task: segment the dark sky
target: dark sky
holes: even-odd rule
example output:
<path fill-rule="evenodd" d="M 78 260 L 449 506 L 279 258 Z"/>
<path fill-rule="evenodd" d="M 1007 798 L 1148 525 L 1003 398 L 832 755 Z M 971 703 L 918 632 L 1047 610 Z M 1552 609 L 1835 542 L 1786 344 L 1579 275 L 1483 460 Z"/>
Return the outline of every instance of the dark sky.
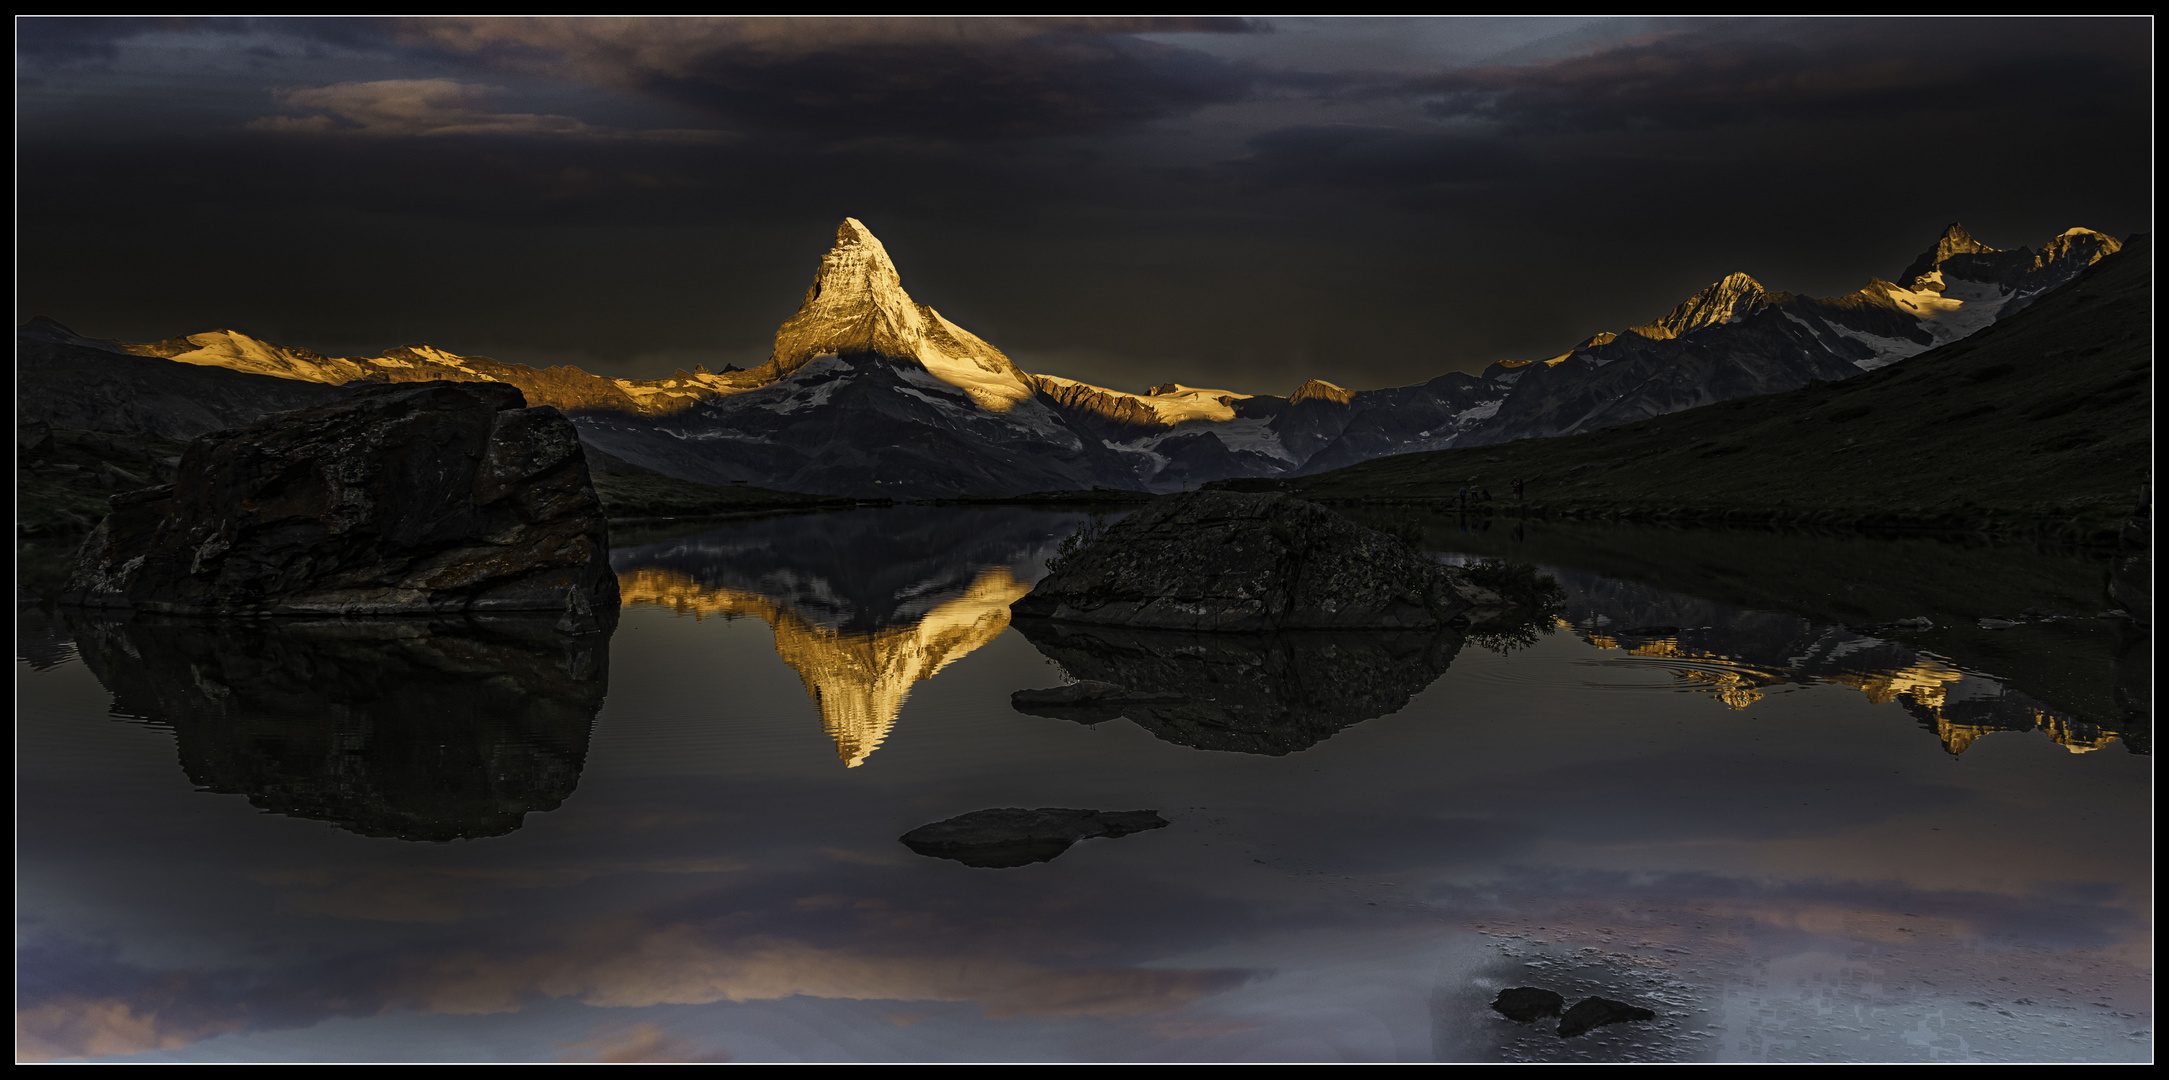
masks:
<path fill-rule="evenodd" d="M 860 217 L 892 251 L 911 293 L 1035 369 L 1131 390 L 1162 380 L 1280 394 L 1313 376 L 1364 389 L 1557 353 L 1595 332 L 1646 321 L 1725 273 L 1744 269 L 1772 288 L 1827 296 L 1895 275 L 1953 219 L 1997 247 L 2035 246 L 2072 225 L 2125 236 L 2152 228 L 2151 19 L 1650 19 L 1054 20 L 90 20 L 18 19 L 18 319 L 45 313 L 92 335 L 144 341 L 220 327 L 340 355 L 423 341 L 457 352 L 647 378 L 699 362 L 757 364 L 805 289 L 842 216 Z"/>

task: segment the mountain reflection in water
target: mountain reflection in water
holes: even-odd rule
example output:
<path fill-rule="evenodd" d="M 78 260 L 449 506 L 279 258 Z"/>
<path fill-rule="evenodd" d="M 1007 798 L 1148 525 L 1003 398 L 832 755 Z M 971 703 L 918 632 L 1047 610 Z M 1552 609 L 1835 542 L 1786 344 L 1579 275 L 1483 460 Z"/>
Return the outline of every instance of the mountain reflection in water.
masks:
<path fill-rule="evenodd" d="M 995 639 L 1010 623 L 1009 605 L 1029 592 L 1032 580 L 1018 575 L 1017 564 L 1037 565 L 1080 516 L 1014 509 L 964 510 L 908 507 L 892 509 L 761 519 L 612 552 L 626 605 L 659 605 L 692 616 L 757 617 L 770 624 L 779 656 L 797 672 L 846 768 L 863 764 L 890 733 L 913 686 Z"/>
<path fill-rule="evenodd" d="M 1706 693 L 1732 709 L 1744 710 L 1783 687 L 1829 682 L 1857 688 L 1874 704 L 1898 703 L 1957 756 L 1987 733 L 2038 731 L 2073 752 L 2084 753 L 2127 737 L 2096 722 L 2063 713 L 1989 675 L 1963 670 L 1945 658 L 1845 626 L 1820 625 L 1800 615 L 1744 609 L 1589 573 L 1553 570 L 1568 594 L 1557 623 L 1599 649 L 1625 655 L 1584 662 L 1599 667 L 1664 669 L 1676 679 L 1669 689 Z"/>
<path fill-rule="evenodd" d="M 1189 700 L 1102 710 L 1064 708 L 1045 713 L 1090 723 L 1123 715 L 1161 740 L 1198 749 L 1279 756 L 1304 750 L 1355 724 L 1398 711 L 1445 672 L 1464 642 L 1458 632 L 1311 632 L 1268 634 L 1202 634 L 1077 625 L 1034 619 L 1017 624 L 1025 638 L 1077 680 L 1109 683 L 1137 692 L 1179 692 Z"/>
<path fill-rule="evenodd" d="M 73 611 L 65 616 L 84 663 L 112 695 L 112 713 L 172 728 L 182 769 L 200 790 L 241 795 L 261 811 L 328 822 L 364 836 L 433 842 L 499 836 L 519 829 L 527 812 L 556 810 L 578 784 L 594 718 L 605 697 L 610 633 L 560 635 L 550 617 L 495 617 L 470 621 L 392 618 L 235 621 L 111 617 Z"/>
<path fill-rule="evenodd" d="M 888 735 L 913 685 L 933 676 L 954 660 L 992 641 L 1009 623 L 1009 605 L 1030 591 L 1030 584 L 1018 580 L 1007 566 L 984 568 L 963 591 L 913 620 L 872 630 L 844 630 L 817 625 L 791 607 L 759 593 L 705 584 L 682 572 L 647 566 L 619 574 L 624 604 L 654 604 L 696 616 L 755 616 L 767 622 L 774 632 L 777 652 L 796 672 L 819 709 L 824 730 L 836 742 L 837 756 L 849 767 L 859 767 Z"/>
<path fill-rule="evenodd" d="M 1007 622 L 1006 607 L 1085 514 L 1023 507 L 893 507 L 614 537 L 628 604 L 608 638 L 519 623 L 160 622 L 18 609 L 18 1057 L 138 1060 L 1341 1061 L 2141 1061 L 2152 1057 L 2152 873 L 2150 761 L 2133 753 L 2065 753 L 2113 738 L 2144 752 L 2116 697 L 2125 631 L 2098 612 L 2083 565 L 2014 553 L 1863 541 L 1574 528 L 1594 560 L 1647 551 L 1650 564 L 1613 569 L 1570 552 L 1487 551 L 1562 570 L 1562 618 L 1523 645 L 1448 634 L 1185 635 Z M 918 855 L 900 836 L 981 810 L 1150 807 L 1168 826 L 1002 869 Z M 1513 985 L 1623 1000 L 1657 1015 L 1568 1040 L 1488 1008 Z M 1020 716 L 1015 694 L 1061 682 L 1065 674 L 1149 693 Z M 1905 567 L 1960 563 L 1993 594 L 1907 582 Z M 2034 620 L 1989 628 L 1996 611 Z"/>

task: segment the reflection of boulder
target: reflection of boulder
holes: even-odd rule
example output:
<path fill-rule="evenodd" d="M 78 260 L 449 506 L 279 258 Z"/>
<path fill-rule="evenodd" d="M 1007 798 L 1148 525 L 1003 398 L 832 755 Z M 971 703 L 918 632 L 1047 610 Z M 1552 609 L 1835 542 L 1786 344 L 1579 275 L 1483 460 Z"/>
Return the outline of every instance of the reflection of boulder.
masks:
<path fill-rule="evenodd" d="M 1189 699 L 1181 703 L 1123 706 L 1121 713 L 1162 740 L 1201 749 L 1280 755 L 1305 749 L 1352 725 L 1399 710 L 1444 672 L 1463 643 L 1459 632 L 1288 632 L 1276 634 L 1191 633 L 1137 630 L 1020 619 L 1014 624 L 1030 642 L 1077 680 L 1109 683 L 1139 694 L 1182 693 Z"/>
<path fill-rule="evenodd" d="M 1119 718 L 1130 709 L 1142 706 L 1188 703 L 1190 695 L 1166 691 L 1140 691 L 1110 683 L 1087 680 L 1058 687 L 1020 690 L 1013 693 L 1011 699 L 1013 708 L 1028 714 L 1068 720 L 1089 725 Z"/>
<path fill-rule="evenodd" d="M 1393 537 L 1363 527 L 1319 505 L 1281 495 L 1207 491 L 1163 498 L 1113 525 L 1103 536 L 1070 556 L 1015 606 L 1016 614 L 1079 623 L 1189 631 L 1240 632 L 1309 629 L 1428 629 L 1466 622 L 1474 592 L 1457 572 L 1432 562 Z"/>
<path fill-rule="evenodd" d="M 948 859 L 981 868 L 1010 868 L 1051 860 L 1080 840 L 1101 837 L 1116 838 L 1169 825 L 1155 810 L 1109 811 L 1060 808 L 997 808 L 975 811 L 916 828 L 898 839 L 920 855 Z"/>
<path fill-rule="evenodd" d="M 592 610 L 617 604 L 616 580 L 607 562 L 607 530 L 576 431 L 554 408 L 527 408 L 519 390 L 502 384 L 435 382 L 364 389 L 339 402 L 273 417 L 251 427 L 200 438 L 183 453 L 174 483 L 113 497 L 113 510 L 85 542 L 63 595 L 68 602 L 174 614 L 425 615 L 473 611 L 555 611 L 592 626 Z"/>
<path fill-rule="evenodd" d="M 117 620 L 79 612 L 70 615 L 83 661 L 113 695 L 113 712 L 172 726 L 183 770 L 195 785 L 214 792 L 246 795 L 253 806 L 276 813 L 325 821 L 366 836 L 437 841 L 503 835 L 520 827 L 524 813 L 556 809 L 573 791 L 583 765 L 591 724 L 606 694 L 609 633 L 562 636 L 549 615 L 452 622 L 399 619 L 276 621 Z"/>

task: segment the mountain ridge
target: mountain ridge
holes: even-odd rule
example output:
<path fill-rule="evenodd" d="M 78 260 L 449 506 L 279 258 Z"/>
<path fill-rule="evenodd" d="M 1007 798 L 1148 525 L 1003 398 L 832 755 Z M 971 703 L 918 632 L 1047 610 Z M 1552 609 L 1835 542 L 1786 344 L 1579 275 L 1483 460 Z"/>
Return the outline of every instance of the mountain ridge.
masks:
<path fill-rule="evenodd" d="M 18 330 L 20 338 L 304 382 L 499 381 L 519 386 L 533 404 L 554 406 L 573 417 L 590 443 L 643 468 L 707 484 L 741 481 L 818 494 L 884 497 L 996 496 L 1100 486 L 1164 491 L 1231 477 L 1311 475 L 1382 456 L 1597 430 L 1710 403 L 1852 377 L 1971 334 L 2018 311 L 2122 245 L 2104 234 L 2072 228 L 2035 250 L 1989 248 L 1955 222 L 1893 282 L 1875 278 L 1855 293 L 1819 299 L 1773 290 L 1743 271 L 1727 274 L 1649 323 L 1596 335 L 1545 361 L 1499 362 L 1477 374 L 1453 372 L 1410 386 L 1355 391 L 1312 378 L 1283 398 L 1167 383 L 1139 394 L 1024 370 L 999 349 L 910 297 L 886 248 L 860 220 L 845 218 L 795 313 L 778 328 L 770 358 L 753 370 L 692 371 L 649 381 L 598 376 L 570 366 L 538 368 L 413 343 L 370 357 L 332 357 L 223 329 L 141 344 L 97 341 L 40 316 Z"/>

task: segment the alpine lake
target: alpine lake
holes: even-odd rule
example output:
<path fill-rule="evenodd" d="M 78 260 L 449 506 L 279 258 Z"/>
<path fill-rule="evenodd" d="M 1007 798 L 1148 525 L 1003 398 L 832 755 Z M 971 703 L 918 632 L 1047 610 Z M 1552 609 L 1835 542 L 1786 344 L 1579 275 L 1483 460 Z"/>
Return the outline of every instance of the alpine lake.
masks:
<path fill-rule="evenodd" d="M 901 506 L 613 531 L 624 605 L 613 629 L 574 637 L 526 620 L 164 621 L 24 606 L 18 628 L 18 1058 L 136 1061 L 1530 1061 L 2132 1062 L 2152 1060 L 2150 645 L 2144 631 L 2105 613 L 2106 554 L 1976 539 L 1715 531 L 1382 512 L 1375 521 L 1447 560 L 1514 559 L 1555 575 L 1566 599 L 1516 632 L 1174 636 L 1012 623 L 1009 611 L 1088 512 L 1011 506 Z M 1157 811 L 1166 827 L 1079 841 L 1045 860 L 997 868 L 917 853 L 900 835 L 970 811 L 1003 807 Z M 1512 986 L 1615 999 L 1654 1013 L 1570 1038 L 1488 1007 Z M 1158 696 L 1153 704 L 1019 711 L 1013 692 L 1093 679 Z"/>

